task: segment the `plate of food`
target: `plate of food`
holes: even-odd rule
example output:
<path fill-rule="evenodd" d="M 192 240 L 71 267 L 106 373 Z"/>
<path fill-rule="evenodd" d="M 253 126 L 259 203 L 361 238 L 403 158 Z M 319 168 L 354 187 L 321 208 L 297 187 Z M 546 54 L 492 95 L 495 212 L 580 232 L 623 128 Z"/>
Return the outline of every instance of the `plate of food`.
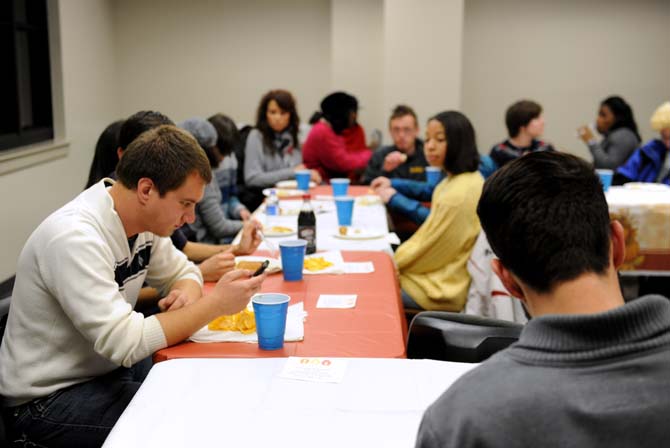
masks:
<path fill-rule="evenodd" d="M 267 237 L 281 237 L 294 235 L 296 233 L 296 229 L 287 226 L 273 225 L 275 226 L 263 227 L 263 235 Z"/>
<path fill-rule="evenodd" d="M 256 332 L 255 313 L 254 315 L 253 307 L 248 306 L 243 310 L 233 315 L 224 315 L 217 318 L 207 324 L 207 329 L 210 331 L 228 331 L 239 332 L 243 334 L 251 334 Z"/>
<path fill-rule="evenodd" d="M 258 256 L 236 256 L 235 259 L 235 269 L 246 269 L 255 272 L 261 265 L 265 260 L 269 260 L 269 264 L 265 271 L 265 272 L 269 274 L 279 272 L 281 271 L 281 265 L 280 261 L 274 258 Z"/>
<path fill-rule="evenodd" d="M 279 188 L 275 188 L 276 193 L 278 198 L 281 199 L 297 197 L 301 197 L 301 196 L 306 193 L 302 190 L 293 189 Z M 267 188 L 262 191 L 264 196 L 269 197 L 272 189 Z"/>
<path fill-rule="evenodd" d="M 666 192 L 670 191 L 670 186 L 664 184 L 658 183 L 633 182 L 632 182 L 623 184 L 624 189 L 647 191 Z"/>
<path fill-rule="evenodd" d="M 304 263 L 304 269 L 311 273 L 318 272 L 322 271 L 334 265 L 334 263 L 321 256 L 312 256 L 314 257 L 305 258 Z"/>
<path fill-rule="evenodd" d="M 381 198 L 377 195 L 375 194 L 371 194 L 373 195 L 366 195 L 360 196 L 356 198 L 356 205 L 363 206 L 369 206 L 382 204 Z"/>
<path fill-rule="evenodd" d="M 328 251 L 326 252 L 320 252 L 305 256 L 303 274 L 336 274 L 344 272 L 343 267 L 344 262 L 340 251 Z"/>
<path fill-rule="evenodd" d="M 296 190 L 298 189 L 297 182 L 296 180 L 285 180 L 276 183 L 275 186 L 280 189 Z M 316 183 L 310 181 L 309 186 L 309 188 L 313 188 L 316 187 Z"/>
<path fill-rule="evenodd" d="M 384 237 L 386 233 L 376 230 L 359 227 L 349 226 L 341 226 L 338 228 L 338 232 L 333 235 L 336 238 L 348 240 L 358 240 L 375 239 Z"/>

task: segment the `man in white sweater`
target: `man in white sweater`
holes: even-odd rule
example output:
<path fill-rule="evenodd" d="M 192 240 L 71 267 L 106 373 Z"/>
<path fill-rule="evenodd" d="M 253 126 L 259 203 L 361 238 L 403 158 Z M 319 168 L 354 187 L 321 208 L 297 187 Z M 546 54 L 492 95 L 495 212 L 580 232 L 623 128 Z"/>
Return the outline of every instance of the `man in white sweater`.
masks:
<path fill-rule="evenodd" d="M 205 186 L 212 178 L 207 156 L 190 135 L 172 126 L 162 126 L 140 135 L 127 149 L 117 168 L 118 182 L 101 181 L 49 216 L 30 236 L 20 256 L 6 332 L 0 350 L 0 394 L 3 398 L 3 413 L 12 439 L 50 446 L 100 446 L 138 388 L 150 365 L 150 357 L 155 351 L 181 341 L 219 315 L 235 313 L 244 308 L 252 294 L 259 290 L 265 276 L 251 277 L 249 271 L 237 270 L 224 275 L 210 293 L 201 297 L 202 278 L 199 270 L 166 238 L 185 223 L 193 221 L 195 204 L 202 198 Z M 139 290 L 145 281 L 166 296 L 158 304 L 164 312 L 147 318 L 133 310 Z"/>

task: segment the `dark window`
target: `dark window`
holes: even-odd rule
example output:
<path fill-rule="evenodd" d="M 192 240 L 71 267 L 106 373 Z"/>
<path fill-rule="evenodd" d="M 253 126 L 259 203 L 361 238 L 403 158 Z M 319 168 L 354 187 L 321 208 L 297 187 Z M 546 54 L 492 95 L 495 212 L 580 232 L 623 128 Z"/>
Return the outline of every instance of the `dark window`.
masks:
<path fill-rule="evenodd" d="M 0 151 L 52 139 L 53 133 L 51 82 L 46 0 L 0 0 L 0 54 L 2 69 L 0 73 Z"/>

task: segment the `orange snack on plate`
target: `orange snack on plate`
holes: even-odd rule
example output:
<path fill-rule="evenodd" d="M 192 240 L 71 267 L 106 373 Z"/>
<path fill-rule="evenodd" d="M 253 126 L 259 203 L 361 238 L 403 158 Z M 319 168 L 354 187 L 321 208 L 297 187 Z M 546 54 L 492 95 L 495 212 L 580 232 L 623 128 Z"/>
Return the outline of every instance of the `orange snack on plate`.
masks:
<path fill-rule="evenodd" d="M 244 334 L 249 334 L 256 331 L 256 326 L 254 312 L 248 309 L 245 309 L 237 314 L 221 316 L 215 319 L 208 324 L 208 329 L 212 331 L 238 331 Z"/>

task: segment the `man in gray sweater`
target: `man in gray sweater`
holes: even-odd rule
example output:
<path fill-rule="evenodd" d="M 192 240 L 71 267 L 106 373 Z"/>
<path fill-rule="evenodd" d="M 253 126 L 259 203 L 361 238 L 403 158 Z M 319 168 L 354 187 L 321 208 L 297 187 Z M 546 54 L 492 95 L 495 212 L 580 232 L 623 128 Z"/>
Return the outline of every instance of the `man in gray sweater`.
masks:
<path fill-rule="evenodd" d="M 618 285 L 617 270 L 624 257 L 624 238 L 622 226 L 616 221 L 610 222 L 607 205 L 597 176 L 585 161 L 567 154 L 544 152 L 530 154 L 509 163 L 486 181 L 478 209 L 481 224 L 498 259 L 493 261 L 493 268 L 512 295 L 521 299 L 533 319 L 525 326 L 519 341 L 460 378 L 426 411 L 418 433 L 417 447 L 658 447 L 670 444 L 670 426 L 666 423 L 670 410 L 670 302 L 662 296 L 646 296 L 625 304 Z"/>

